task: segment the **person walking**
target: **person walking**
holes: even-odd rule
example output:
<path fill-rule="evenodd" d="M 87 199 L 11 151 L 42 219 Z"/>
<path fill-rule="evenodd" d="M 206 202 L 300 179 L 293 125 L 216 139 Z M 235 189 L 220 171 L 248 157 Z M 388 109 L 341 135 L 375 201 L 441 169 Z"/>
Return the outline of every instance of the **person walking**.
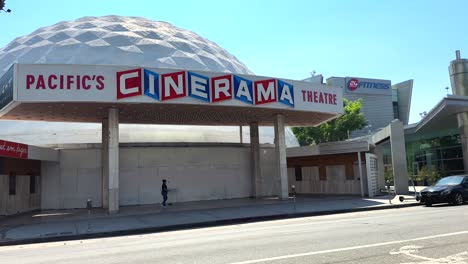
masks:
<path fill-rule="evenodd" d="M 163 197 L 162 207 L 166 207 L 166 203 L 168 198 L 168 188 L 167 186 L 166 181 L 164 178 L 162 181 L 161 193 Z"/>

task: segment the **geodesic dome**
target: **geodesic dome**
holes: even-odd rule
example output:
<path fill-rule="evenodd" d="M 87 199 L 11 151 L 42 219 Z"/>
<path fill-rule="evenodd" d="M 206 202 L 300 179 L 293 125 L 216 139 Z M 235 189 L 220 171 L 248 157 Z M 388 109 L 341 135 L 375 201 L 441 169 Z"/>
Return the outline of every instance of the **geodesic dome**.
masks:
<path fill-rule="evenodd" d="M 139 17 L 104 16 L 102 17 L 84 17 L 76 20 L 60 22 L 51 26 L 40 28 L 28 35 L 17 38 L 0 50 L 0 77 L 14 63 L 57 64 L 135 65 L 139 67 L 175 68 L 244 74 L 253 74 L 250 70 L 235 57 L 214 43 L 190 31 L 178 28 L 166 22 L 154 21 Z M 60 123 L 1 121 L 0 138 L 38 145 L 76 143 L 93 143 L 100 142 L 100 124 Z M 121 142 L 237 142 L 239 138 L 239 130 L 231 127 L 171 126 L 143 125 L 130 125 L 122 124 L 120 134 Z M 272 128 L 260 128 L 261 143 L 272 143 L 274 137 Z M 288 146 L 298 146 L 297 140 L 289 129 L 286 134 Z"/>
<path fill-rule="evenodd" d="M 154 21 L 139 17 L 104 16 L 105 17 L 84 17 L 76 20 L 61 22 L 51 26 L 40 28 L 28 35 L 16 38 L 0 51 L 0 76 L 6 71 L 13 62 L 24 63 L 63 64 L 101 64 L 136 65 L 144 67 L 165 68 L 177 68 L 246 74 L 252 74 L 246 66 L 225 50 L 214 43 L 190 31 L 178 28 L 166 22 Z"/>

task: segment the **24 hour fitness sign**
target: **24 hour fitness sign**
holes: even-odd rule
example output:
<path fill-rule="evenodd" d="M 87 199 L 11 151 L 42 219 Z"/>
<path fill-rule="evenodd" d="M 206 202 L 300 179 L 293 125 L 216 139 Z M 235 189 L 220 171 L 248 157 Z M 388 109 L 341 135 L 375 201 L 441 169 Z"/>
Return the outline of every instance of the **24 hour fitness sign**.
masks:
<path fill-rule="evenodd" d="M 346 91 L 348 93 L 371 94 L 391 95 L 391 81 L 387 80 L 370 79 L 360 78 L 354 78 L 348 77 L 345 79 Z"/>
<path fill-rule="evenodd" d="M 327 86 L 297 81 L 256 76 L 185 70 L 142 68 L 134 68 L 122 66 L 74 65 L 29 65 L 17 64 L 15 69 L 16 79 L 15 99 L 20 102 L 92 102 L 133 103 L 158 103 L 185 104 L 257 107 L 287 109 L 303 111 L 313 111 L 333 113 L 341 113 L 343 108 L 342 103 L 342 90 Z"/>

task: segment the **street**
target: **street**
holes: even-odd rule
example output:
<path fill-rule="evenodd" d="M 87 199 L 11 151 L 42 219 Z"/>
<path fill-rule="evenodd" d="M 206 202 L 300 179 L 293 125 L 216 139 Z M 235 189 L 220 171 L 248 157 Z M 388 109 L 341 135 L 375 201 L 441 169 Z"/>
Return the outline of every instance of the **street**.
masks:
<path fill-rule="evenodd" d="M 0 249 L 0 263 L 216 263 L 237 264 L 260 263 L 430 263 L 468 263 L 468 205 L 455 207 L 451 206 L 417 207 L 311 217 L 218 227 L 120 237 L 2 247 Z"/>

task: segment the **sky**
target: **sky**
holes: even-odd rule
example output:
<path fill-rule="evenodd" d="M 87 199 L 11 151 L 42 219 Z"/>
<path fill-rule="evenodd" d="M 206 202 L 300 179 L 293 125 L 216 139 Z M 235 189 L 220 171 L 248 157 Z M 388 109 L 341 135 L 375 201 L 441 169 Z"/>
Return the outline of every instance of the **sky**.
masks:
<path fill-rule="evenodd" d="M 165 21 L 181 28 L 190 30 L 216 43 L 235 56 L 257 75 L 299 80 L 309 77 L 312 70 L 326 78 L 333 76 L 373 78 L 391 80 L 393 84 L 410 79 L 414 79 L 413 95 L 411 104 L 410 123 L 418 122 L 422 111 L 428 111 L 447 94 L 446 87 L 450 87 L 448 68 L 450 61 L 455 59 L 455 50 L 461 50 L 462 57 L 468 57 L 468 1 L 397 0 L 361 1 L 329 0 L 325 1 L 277 0 L 196 1 L 90 0 L 71 1 L 59 0 L 6 0 L 5 8 L 12 9 L 11 13 L 0 12 L 0 47 L 4 47 L 15 38 L 28 34 L 40 27 L 47 26 L 66 20 L 71 20 L 86 16 L 118 15 L 127 16 L 139 16 L 154 20 Z"/>

